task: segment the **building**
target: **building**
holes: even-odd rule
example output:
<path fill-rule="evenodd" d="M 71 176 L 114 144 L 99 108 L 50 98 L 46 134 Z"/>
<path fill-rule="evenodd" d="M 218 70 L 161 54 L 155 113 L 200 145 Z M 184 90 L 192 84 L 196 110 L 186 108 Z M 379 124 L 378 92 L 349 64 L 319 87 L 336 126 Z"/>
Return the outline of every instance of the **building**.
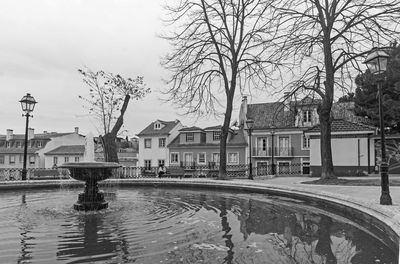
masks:
<path fill-rule="evenodd" d="M 318 101 L 307 96 L 301 100 L 291 100 L 287 93 L 283 102 L 277 102 L 254 104 L 247 104 L 247 97 L 243 98 L 239 116 L 239 125 L 246 129 L 246 120 L 250 119 L 254 120 L 254 126 L 252 130 L 252 147 L 251 151 L 252 163 L 256 168 L 255 175 L 276 174 L 308 174 L 310 163 L 310 141 L 308 136 L 303 132 L 311 127 L 319 123 L 319 117 L 317 111 Z M 247 149 L 247 157 L 250 157 L 249 149 Z M 248 137 L 246 132 L 246 139 Z"/>
<path fill-rule="evenodd" d="M 331 124 L 331 135 L 332 159 L 334 167 L 334 171 L 337 176 L 353 176 L 366 175 L 373 172 L 375 169 L 376 159 L 375 140 L 376 128 L 372 126 L 360 123 L 353 122 L 342 119 L 334 119 Z M 311 175 L 317 176 L 321 176 L 320 133 L 320 126 L 318 125 L 305 132 L 305 133 L 310 139 L 310 163 Z"/>
<path fill-rule="evenodd" d="M 161 166 L 159 165 L 163 164 L 169 167 L 169 150 L 167 147 L 170 142 L 178 136 L 180 129 L 184 127 L 179 120 L 172 121 L 168 121 L 156 120 L 150 124 L 137 135 L 139 139 L 139 166 L 148 168 Z"/>
<path fill-rule="evenodd" d="M 32 127 L 28 129 L 27 168 L 51 168 L 55 165 L 57 166 L 67 161 L 78 161 L 83 157 L 85 136 L 79 134 L 79 129 L 76 127 L 74 132 L 65 133 L 49 132 L 45 131 L 37 135 Z M 0 135 L 0 168 L 23 168 L 23 160 L 25 140 L 25 134 L 14 134 L 12 129 L 7 129 L 6 135 Z"/>
<path fill-rule="evenodd" d="M 172 166 L 207 166 L 207 167 L 219 165 L 220 155 L 220 146 L 221 126 L 208 127 L 203 129 L 194 126 L 180 129 L 179 134 L 168 146 L 170 152 L 169 163 Z M 247 143 L 244 137 L 243 130 L 234 130 L 230 129 L 227 140 L 227 165 L 242 165 L 246 164 L 245 150 L 246 150 Z"/>

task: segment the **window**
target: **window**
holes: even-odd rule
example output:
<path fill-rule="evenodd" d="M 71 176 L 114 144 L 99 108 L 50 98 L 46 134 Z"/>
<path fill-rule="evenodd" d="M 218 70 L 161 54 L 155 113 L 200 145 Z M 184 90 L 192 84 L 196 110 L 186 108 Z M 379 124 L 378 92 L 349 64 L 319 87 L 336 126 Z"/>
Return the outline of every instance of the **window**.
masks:
<path fill-rule="evenodd" d="M 14 155 L 10 155 L 9 158 L 9 164 L 15 164 L 15 156 Z"/>
<path fill-rule="evenodd" d="M 206 153 L 202 152 L 204 153 L 198 153 L 198 164 L 205 164 L 206 162 Z"/>
<path fill-rule="evenodd" d="M 20 141 L 16 141 L 15 146 L 17 148 L 21 147 L 20 146 Z"/>
<path fill-rule="evenodd" d="M 239 153 L 228 153 L 228 164 L 239 164 Z"/>
<path fill-rule="evenodd" d="M 69 162 L 69 157 L 64 157 L 64 161 L 65 163 Z"/>
<path fill-rule="evenodd" d="M 186 134 L 186 141 L 189 142 L 193 142 L 194 140 L 194 134 L 191 132 L 187 133 Z"/>
<path fill-rule="evenodd" d="M 0 164 L 4 164 L 5 160 L 5 156 L 4 155 L 0 155 Z"/>
<path fill-rule="evenodd" d="M 53 165 L 57 165 L 58 161 L 58 157 L 54 156 L 56 157 L 53 157 Z"/>
<path fill-rule="evenodd" d="M 166 144 L 166 138 L 159 138 L 159 148 L 165 148 Z"/>
<path fill-rule="evenodd" d="M 8 140 L 6 143 L 6 147 L 9 148 L 10 148 L 11 144 Z"/>
<path fill-rule="evenodd" d="M 212 161 L 216 163 L 214 164 L 219 164 L 220 158 L 220 153 L 213 153 L 212 156 Z"/>
<path fill-rule="evenodd" d="M 164 167 L 165 163 L 165 160 L 161 159 L 159 160 L 158 161 L 158 166 L 159 168 L 162 164 Z"/>
<path fill-rule="evenodd" d="M 213 141 L 219 141 L 220 140 L 221 132 L 219 131 L 214 131 L 213 134 Z"/>
<path fill-rule="evenodd" d="M 80 157 L 75 157 L 74 160 L 75 162 L 79 162 L 80 161 Z"/>
<path fill-rule="evenodd" d="M 29 161 L 30 165 L 34 165 L 35 163 L 35 156 L 29 156 Z"/>
<path fill-rule="evenodd" d="M 42 147 L 42 142 L 41 141 L 37 141 L 36 146 L 38 147 Z"/>
<path fill-rule="evenodd" d="M 154 126 L 155 131 L 156 130 L 160 130 L 161 128 L 161 124 L 159 123 L 155 123 Z"/>
<path fill-rule="evenodd" d="M 184 153 L 184 161 L 186 165 L 188 165 L 192 163 L 193 161 L 193 153 Z"/>
<path fill-rule="evenodd" d="M 303 112 L 303 122 L 311 122 L 311 116 L 312 112 L 308 110 L 304 111 Z"/>
<path fill-rule="evenodd" d="M 144 139 L 144 148 L 151 148 L 151 139 Z"/>
<path fill-rule="evenodd" d="M 146 170 L 150 170 L 151 168 L 151 160 L 144 160 L 144 165 Z"/>
<path fill-rule="evenodd" d="M 173 164 L 179 163 L 179 153 L 171 153 L 170 158 L 170 163 L 174 163 Z"/>
<path fill-rule="evenodd" d="M 304 135 L 303 136 L 303 143 L 302 145 L 303 149 L 309 149 L 310 147 L 310 138 Z"/>
<path fill-rule="evenodd" d="M 23 155 L 19 155 L 19 163 L 23 163 Z"/>

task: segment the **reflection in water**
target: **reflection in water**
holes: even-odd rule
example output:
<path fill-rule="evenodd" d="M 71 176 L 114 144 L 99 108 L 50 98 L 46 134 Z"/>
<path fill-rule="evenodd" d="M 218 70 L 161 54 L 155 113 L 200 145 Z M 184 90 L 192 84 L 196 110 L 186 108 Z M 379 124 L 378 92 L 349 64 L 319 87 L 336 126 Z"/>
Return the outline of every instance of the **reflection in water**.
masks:
<path fill-rule="evenodd" d="M 300 263 L 308 264 L 343 263 L 396 263 L 396 253 L 368 233 L 358 228 L 348 220 L 341 221 L 341 217 L 335 217 L 300 201 L 273 198 L 258 194 L 222 193 L 204 191 L 146 188 L 139 189 L 120 189 L 110 204 L 110 208 L 101 212 L 77 212 L 71 208 L 78 190 L 70 191 L 64 190 L 41 192 L 33 191 L 18 197 L 14 194 L 0 194 L 0 232 L 3 238 L 0 242 L 0 263 L 56 263 L 142 263 L 146 264 L 161 263 L 173 264 L 178 263 Z"/>

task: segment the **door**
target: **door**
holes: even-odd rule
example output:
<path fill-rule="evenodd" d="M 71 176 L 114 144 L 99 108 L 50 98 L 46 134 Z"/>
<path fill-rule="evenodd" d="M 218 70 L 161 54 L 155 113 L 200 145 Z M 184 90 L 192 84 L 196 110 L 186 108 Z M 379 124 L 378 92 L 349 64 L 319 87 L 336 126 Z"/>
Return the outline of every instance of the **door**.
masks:
<path fill-rule="evenodd" d="M 279 156 L 289 156 L 289 137 L 279 137 Z"/>

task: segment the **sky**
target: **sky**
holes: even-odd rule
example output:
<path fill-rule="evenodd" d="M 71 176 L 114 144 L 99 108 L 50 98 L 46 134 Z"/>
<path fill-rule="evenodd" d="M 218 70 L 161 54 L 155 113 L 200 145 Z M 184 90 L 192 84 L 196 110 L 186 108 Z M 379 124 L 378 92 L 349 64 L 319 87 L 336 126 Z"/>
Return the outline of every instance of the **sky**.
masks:
<path fill-rule="evenodd" d="M 158 36 L 168 30 L 161 20 L 165 15 L 162 0 L 2 0 L 0 11 L 0 134 L 5 134 L 7 129 L 13 129 L 15 133 L 24 133 L 25 125 L 19 100 L 28 92 L 38 101 L 29 124 L 38 134 L 44 131 L 69 132 L 78 126 L 81 134 L 91 133 L 97 135 L 99 126 L 95 119 L 89 116 L 78 96 L 88 94 L 88 87 L 83 82 L 78 69 L 87 67 L 94 71 L 102 70 L 127 77 L 143 76 L 147 85 L 153 92 L 140 101 L 132 100 L 126 113 L 124 129 L 128 131 L 127 135 L 131 137 L 138 133 L 156 119 L 169 121 L 179 119 L 184 125 L 205 127 L 222 124 L 222 119 L 210 118 L 197 119 L 192 116 L 183 116 L 181 109 L 174 108 L 173 104 L 162 100 L 167 97 L 159 92 L 166 89 L 166 85 L 161 79 L 168 77 L 168 72 L 160 66 L 160 58 L 169 51 L 169 43 Z M 241 98 L 236 97 L 233 118 L 237 118 Z M 263 97 L 257 96 L 257 101 L 263 101 Z"/>

